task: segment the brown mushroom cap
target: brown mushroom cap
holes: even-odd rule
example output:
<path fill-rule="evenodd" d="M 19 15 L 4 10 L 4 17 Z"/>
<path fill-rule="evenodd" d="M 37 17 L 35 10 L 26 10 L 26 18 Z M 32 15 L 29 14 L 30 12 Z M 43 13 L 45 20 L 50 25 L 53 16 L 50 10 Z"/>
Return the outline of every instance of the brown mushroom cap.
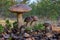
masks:
<path fill-rule="evenodd" d="M 31 22 L 33 19 L 30 17 L 26 17 L 24 21 L 25 22 Z"/>
<path fill-rule="evenodd" d="M 38 17 L 36 16 L 31 16 L 33 19 L 33 21 L 38 21 Z"/>
<path fill-rule="evenodd" d="M 23 4 L 18 4 L 16 5 L 15 5 L 9 8 L 10 11 L 13 12 L 27 12 L 33 9 L 27 5 Z"/>

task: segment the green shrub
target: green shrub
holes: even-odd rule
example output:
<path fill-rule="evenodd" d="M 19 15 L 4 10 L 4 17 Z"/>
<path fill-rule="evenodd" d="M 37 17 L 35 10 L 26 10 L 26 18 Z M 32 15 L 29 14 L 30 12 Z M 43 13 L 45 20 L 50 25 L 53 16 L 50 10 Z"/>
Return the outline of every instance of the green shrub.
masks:
<path fill-rule="evenodd" d="M 27 27 L 24 29 L 30 31 L 34 28 L 31 27 Z"/>
<path fill-rule="evenodd" d="M 10 22 L 8 21 L 10 20 L 6 20 L 6 27 L 9 29 L 12 27 Z"/>
<path fill-rule="evenodd" d="M 44 24 L 40 24 L 36 25 L 32 27 L 27 27 L 24 29 L 29 31 L 34 30 L 34 31 L 37 30 L 44 30 L 45 28 L 46 27 L 42 25 Z"/>
<path fill-rule="evenodd" d="M 16 21 L 13 23 L 13 27 L 16 28 L 17 28 L 18 24 Z"/>
<path fill-rule="evenodd" d="M 4 30 L 4 27 L 0 24 L 0 32 L 1 34 Z"/>
<path fill-rule="evenodd" d="M 34 26 L 34 30 L 44 30 L 46 28 L 42 25 L 44 24 L 39 24 Z"/>

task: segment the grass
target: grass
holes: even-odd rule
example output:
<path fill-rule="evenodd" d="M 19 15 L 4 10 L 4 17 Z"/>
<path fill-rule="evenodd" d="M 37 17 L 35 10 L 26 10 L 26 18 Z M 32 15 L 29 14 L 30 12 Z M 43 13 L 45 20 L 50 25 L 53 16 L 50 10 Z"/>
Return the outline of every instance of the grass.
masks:
<path fill-rule="evenodd" d="M 5 20 L 0 20 L 0 25 L 1 23 L 4 27 L 6 23 Z M 12 23 L 16 21 L 17 20 L 8 20 Z"/>

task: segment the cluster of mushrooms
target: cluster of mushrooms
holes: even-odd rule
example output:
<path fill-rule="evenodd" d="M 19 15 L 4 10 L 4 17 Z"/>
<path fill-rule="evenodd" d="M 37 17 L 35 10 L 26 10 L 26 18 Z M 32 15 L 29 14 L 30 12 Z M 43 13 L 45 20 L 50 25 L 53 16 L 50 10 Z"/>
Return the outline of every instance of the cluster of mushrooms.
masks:
<path fill-rule="evenodd" d="M 30 17 L 26 17 L 24 21 L 25 23 L 26 21 L 26 26 L 30 26 L 28 24 L 30 21 L 30 25 L 34 24 L 32 23 L 38 21 L 38 17 L 36 16 L 32 16 Z"/>
<path fill-rule="evenodd" d="M 17 16 L 18 28 L 22 27 L 20 26 L 25 24 L 23 23 L 26 22 L 26 26 L 29 22 L 31 22 L 30 24 L 31 26 L 33 22 L 38 20 L 38 17 L 36 16 L 26 17 L 25 20 L 24 20 L 22 16 L 23 16 L 23 14 L 30 11 L 31 10 L 33 9 L 27 5 L 23 4 L 18 4 L 16 5 L 15 5 L 9 8 L 10 11 L 14 13 L 17 13 Z"/>

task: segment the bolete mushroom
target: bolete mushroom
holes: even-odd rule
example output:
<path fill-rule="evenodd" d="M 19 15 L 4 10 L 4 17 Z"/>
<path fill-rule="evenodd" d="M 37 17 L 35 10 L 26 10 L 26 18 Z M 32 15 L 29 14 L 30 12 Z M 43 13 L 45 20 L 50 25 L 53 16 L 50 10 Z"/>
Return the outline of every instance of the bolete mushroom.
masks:
<path fill-rule="evenodd" d="M 26 26 L 28 26 L 28 23 L 32 21 L 33 19 L 30 17 L 26 17 L 24 21 L 25 23 L 26 21 Z"/>
<path fill-rule="evenodd" d="M 27 5 L 23 4 L 18 4 L 16 5 L 15 5 L 9 8 L 10 11 L 16 13 L 17 13 L 17 19 L 18 23 L 18 27 L 19 29 L 22 24 L 23 26 L 23 18 L 22 17 L 23 13 L 27 12 L 33 9 Z"/>
<path fill-rule="evenodd" d="M 32 23 L 38 21 L 38 17 L 36 16 L 31 16 L 32 20 L 33 19 L 30 24 L 30 25 L 34 24 Z"/>

